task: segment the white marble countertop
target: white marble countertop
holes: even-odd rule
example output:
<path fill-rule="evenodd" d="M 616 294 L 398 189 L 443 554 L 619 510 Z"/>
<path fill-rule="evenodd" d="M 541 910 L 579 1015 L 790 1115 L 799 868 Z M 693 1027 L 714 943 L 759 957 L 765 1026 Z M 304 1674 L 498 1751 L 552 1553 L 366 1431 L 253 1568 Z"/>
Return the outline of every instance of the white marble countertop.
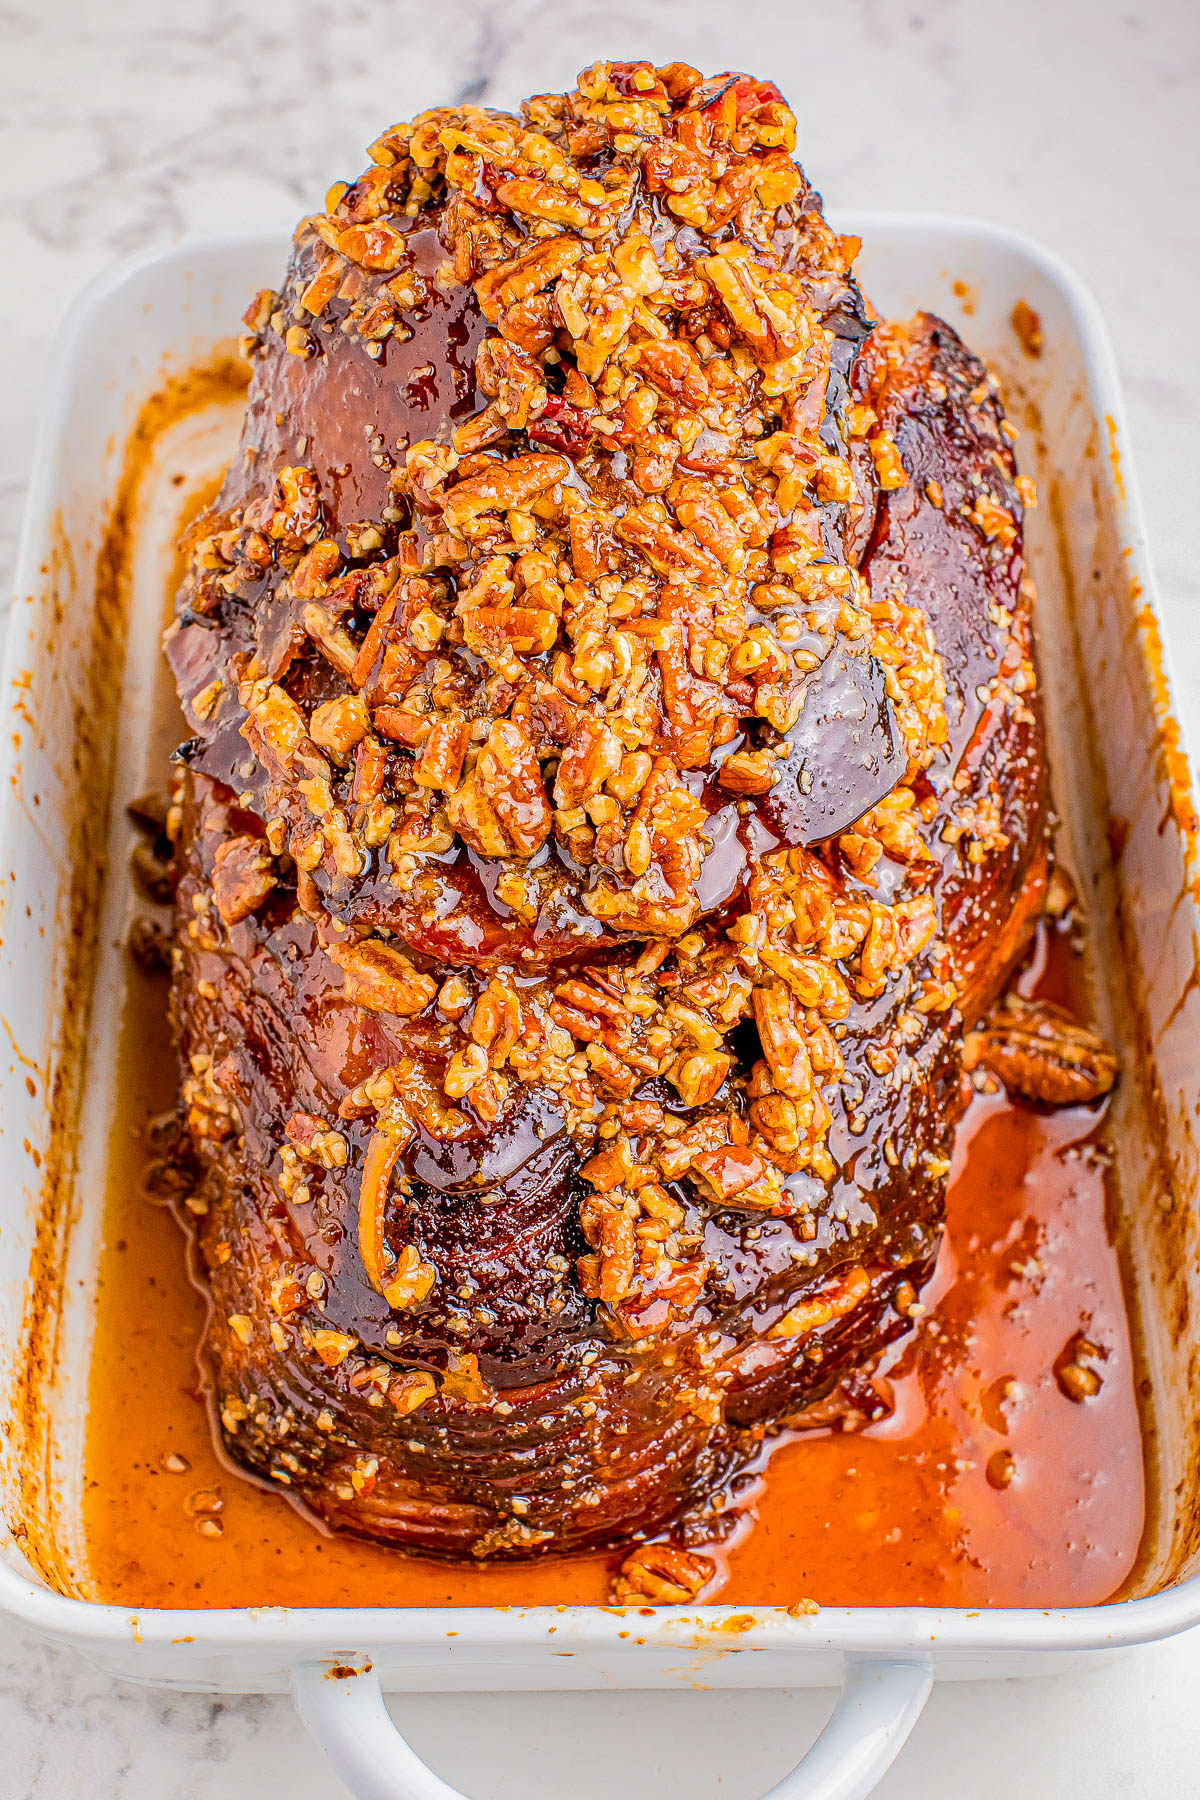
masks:
<path fill-rule="evenodd" d="M 1200 368 L 1185 332 L 1200 289 L 1200 8 L 1184 0 L 764 0 L 338 0 L 188 0 L 9 0 L 0 10 L 5 105 L 0 124 L 0 217 L 6 278 L 0 286 L 0 569 L 10 569 L 33 431 L 62 316 L 85 280 L 126 255 L 216 229 L 289 228 L 337 176 L 357 171 L 363 146 L 385 123 L 443 99 L 470 97 L 509 105 L 523 93 L 561 86 L 597 55 L 684 58 L 707 69 L 746 68 L 777 78 L 797 110 L 805 165 L 833 207 L 884 206 L 973 214 L 1014 226 L 1055 247 L 1095 289 L 1116 343 L 1177 680 L 1200 694 L 1194 437 L 1200 412 Z M 667 1794 L 751 1796 L 779 1778 L 824 1719 L 828 1694 L 600 1694 L 580 1696 L 410 1696 L 394 1704 L 418 1751 L 478 1800 L 612 1793 L 615 1755 L 626 1800 Z M 229 1800 L 265 1794 L 328 1800 L 340 1791 L 282 1700 L 169 1695 L 116 1685 L 81 1662 L 0 1626 L 0 1800 Z M 1090 1673 L 1043 1682 L 941 1687 L 879 1796 L 1008 1800 L 1015 1781 L 1029 1799 L 1149 1800 L 1194 1790 L 1200 1765 L 1200 1632 L 1127 1654 Z"/>

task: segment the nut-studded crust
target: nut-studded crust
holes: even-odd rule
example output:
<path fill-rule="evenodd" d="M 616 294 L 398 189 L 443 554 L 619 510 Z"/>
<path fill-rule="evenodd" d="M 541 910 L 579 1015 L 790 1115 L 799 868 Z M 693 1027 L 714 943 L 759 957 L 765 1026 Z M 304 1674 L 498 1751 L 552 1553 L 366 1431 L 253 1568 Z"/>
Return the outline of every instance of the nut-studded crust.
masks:
<path fill-rule="evenodd" d="M 197 527 L 168 649 L 196 737 L 183 749 L 175 992 L 201 1248 L 214 1295 L 207 1355 L 229 1448 L 342 1527 L 438 1554 L 512 1555 L 618 1540 L 709 1499 L 750 1443 L 876 1357 L 933 1263 L 960 1084 L 962 1009 L 973 1020 L 1002 984 L 1039 905 L 1046 857 L 1043 756 L 1021 555 L 1022 491 L 987 373 L 938 320 L 878 326 L 852 278 L 853 241 L 836 237 L 792 156 L 795 122 L 772 84 L 637 63 L 595 66 L 572 94 L 531 99 L 520 116 L 442 108 L 379 139 L 366 173 L 299 228 L 287 279 L 247 314 L 255 369 L 242 448 L 213 510 Z"/>

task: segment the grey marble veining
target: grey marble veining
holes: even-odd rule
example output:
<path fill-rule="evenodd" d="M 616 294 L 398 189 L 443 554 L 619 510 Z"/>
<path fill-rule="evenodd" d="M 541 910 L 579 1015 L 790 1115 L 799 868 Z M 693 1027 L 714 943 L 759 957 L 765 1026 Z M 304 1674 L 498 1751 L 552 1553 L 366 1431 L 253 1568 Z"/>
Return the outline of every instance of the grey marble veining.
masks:
<path fill-rule="evenodd" d="M 290 226 L 337 177 L 358 171 L 364 144 L 393 119 L 453 97 L 512 104 L 522 93 L 561 86 L 595 56 L 640 54 L 771 74 L 799 113 L 801 157 L 832 207 L 881 206 L 973 214 L 1017 227 L 1057 249 L 1091 284 L 1109 321 L 1126 390 L 1173 660 L 1181 681 L 1200 686 L 1194 437 L 1200 410 L 1200 367 L 1188 341 L 1200 283 L 1200 9 L 1187 0 L 792 0 L 282 0 L 11 0 L 0 8 L 0 358 L 0 570 L 10 570 L 31 442 L 49 370 L 81 286 L 122 258 L 201 233 Z M 599 1695 L 576 1697 L 408 1697 L 396 1705 L 418 1748 L 480 1800 L 550 1796 L 650 1795 L 751 1796 L 779 1777 L 828 1709 L 825 1695 Z M 340 1792 L 278 1698 L 222 1700 L 119 1687 L 83 1664 L 0 1626 L 0 1800 L 238 1800 L 278 1795 L 307 1800 Z M 1200 1640 L 1196 1635 L 1045 1686 L 940 1689 L 881 1797 L 1008 1799 L 1015 1779 L 1030 1799 L 1181 1794 L 1200 1765 Z"/>

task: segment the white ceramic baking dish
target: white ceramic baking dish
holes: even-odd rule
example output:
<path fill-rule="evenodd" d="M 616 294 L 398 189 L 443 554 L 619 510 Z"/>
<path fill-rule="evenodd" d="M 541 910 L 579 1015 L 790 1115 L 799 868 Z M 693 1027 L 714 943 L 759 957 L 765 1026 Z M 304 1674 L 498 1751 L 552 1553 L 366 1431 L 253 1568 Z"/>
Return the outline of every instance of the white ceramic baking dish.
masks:
<path fill-rule="evenodd" d="M 1043 500 L 1030 529 L 1057 798 L 1090 918 L 1098 1016 L 1124 1048 L 1125 1073 L 1114 1112 L 1123 1253 L 1147 1388 L 1150 1525 L 1130 1599 L 1074 1610 L 829 1609 L 797 1618 L 780 1609 L 664 1608 L 637 1618 L 636 1642 L 621 1614 L 600 1608 L 134 1611 L 69 1597 L 77 1564 L 81 1450 L 105 1141 L 110 1126 L 128 839 L 122 804 L 148 776 L 149 710 L 169 553 L 164 541 L 163 457 L 153 458 L 140 495 L 118 490 L 128 432 L 141 404 L 167 373 L 210 360 L 252 291 L 279 272 L 287 246 L 275 238 L 202 243 L 123 271 L 82 300 L 59 352 L 34 469 L 5 668 L 11 718 L 0 797 L 0 1014 L 12 1051 L 0 1083 L 5 1178 L 0 1196 L 0 1330 L 12 1399 L 0 1446 L 8 1530 L 0 1547 L 0 1607 L 27 1626 L 123 1678 L 188 1690 L 292 1693 L 302 1716 L 356 1796 L 453 1796 L 401 1740 L 383 1707 L 382 1690 L 842 1686 L 842 1697 L 820 1741 L 774 1794 L 836 1800 L 866 1795 L 899 1750 L 936 1679 L 1048 1674 L 1115 1647 L 1164 1637 L 1200 1621 L 1200 1376 L 1185 1321 L 1200 1308 L 1195 1111 L 1200 1085 L 1200 961 L 1189 788 L 1168 703 L 1148 567 L 1110 353 L 1092 302 L 1058 261 L 1022 239 L 973 223 L 886 214 L 842 222 L 865 237 L 864 280 L 880 308 L 894 316 L 922 304 L 949 317 L 1002 375 Z M 185 420 L 170 454 L 194 473 L 217 468 L 229 449 L 229 407 Z M 96 562 L 116 505 L 118 530 L 140 534 L 130 576 L 115 593 Z M 1046 349 L 1036 361 L 1023 352 L 1008 321 L 1018 298 L 1040 314 Z"/>

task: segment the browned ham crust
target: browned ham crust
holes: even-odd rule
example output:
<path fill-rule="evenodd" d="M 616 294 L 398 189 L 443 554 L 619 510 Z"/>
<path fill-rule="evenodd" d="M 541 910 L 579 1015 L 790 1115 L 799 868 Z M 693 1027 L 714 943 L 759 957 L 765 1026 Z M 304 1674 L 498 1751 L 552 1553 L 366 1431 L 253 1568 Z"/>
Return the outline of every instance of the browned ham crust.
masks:
<path fill-rule="evenodd" d="M 182 752 L 174 993 L 202 1257 L 214 1301 L 205 1350 L 228 1449 L 338 1526 L 429 1554 L 513 1555 L 622 1541 L 708 1505 L 763 1434 L 850 1385 L 900 1332 L 936 1253 L 961 1082 L 962 1036 L 1003 986 L 1040 906 L 1047 857 L 1045 768 L 1022 558 L 1023 496 L 993 383 L 947 325 L 923 314 L 904 327 L 874 321 L 853 279 L 854 242 L 833 233 L 792 155 L 795 122 L 772 84 L 637 63 L 595 66 L 572 94 L 536 97 L 519 115 L 442 108 L 381 137 L 366 173 L 300 226 L 283 284 L 248 313 L 255 367 L 242 446 L 215 505 L 194 530 L 169 653 L 195 736 Z"/>

